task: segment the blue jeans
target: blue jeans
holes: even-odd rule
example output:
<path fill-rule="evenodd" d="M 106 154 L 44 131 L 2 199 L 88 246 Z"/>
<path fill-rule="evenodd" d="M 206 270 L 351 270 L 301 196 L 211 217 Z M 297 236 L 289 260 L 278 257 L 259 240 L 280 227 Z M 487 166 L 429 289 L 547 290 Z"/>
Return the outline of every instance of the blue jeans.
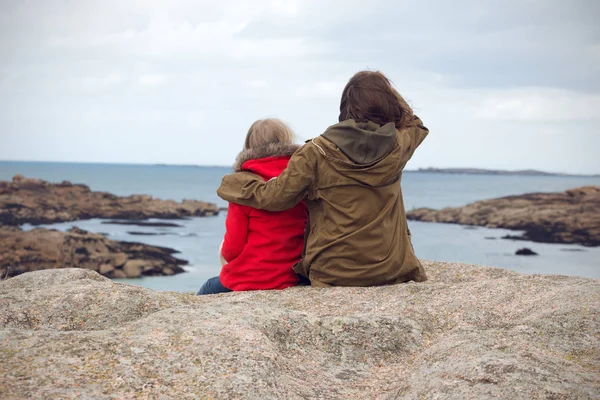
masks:
<path fill-rule="evenodd" d="M 297 274 L 299 281 L 298 285 L 303 286 L 311 286 L 310 279 L 303 276 L 299 274 Z"/>
<path fill-rule="evenodd" d="M 231 290 L 222 285 L 218 276 L 209 279 L 204 283 L 197 293 L 197 295 L 204 295 L 213 294 L 233 292 Z"/>

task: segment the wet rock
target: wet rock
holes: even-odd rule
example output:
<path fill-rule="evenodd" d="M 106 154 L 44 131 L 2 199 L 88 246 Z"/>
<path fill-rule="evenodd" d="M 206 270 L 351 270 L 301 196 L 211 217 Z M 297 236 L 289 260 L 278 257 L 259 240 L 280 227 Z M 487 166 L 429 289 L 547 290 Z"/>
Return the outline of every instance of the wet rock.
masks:
<path fill-rule="evenodd" d="M 146 195 L 135 195 L 124 197 L 116 196 L 109 193 L 91 191 L 89 187 L 64 181 L 58 184 L 54 184 L 38 179 L 28 179 L 16 174 L 12 182 L 0 181 L 0 225 L 18 225 L 29 223 L 36 225 L 95 218 L 130 220 L 144 220 L 150 218 L 172 219 L 218 215 L 219 209 L 215 204 L 192 200 L 177 201 L 156 199 Z"/>
<path fill-rule="evenodd" d="M 462 207 L 435 210 L 426 208 L 412 210 L 407 213 L 407 219 L 412 220 L 430 222 L 447 223 L 524 231 L 523 236 L 509 235 L 504 238 L 515 240 L 525 240 L 546 243 L 576 243 L 588 246 L 600 246 L 600 186 L 587 186 L 559 193 L 533 193 L 475 202 Z"/>
<path fill-rule="evenodd" d="M 100 222 L 103 224 L 126 225 L 145 227 L 183 227 L 183 225 L 167 222 L 160 222 L 138 221 L 123 221 L 112 220 L 108 221 L 104 221 Z"/>
<path fill-rule="evenodd" d="M 180 266 L 188 263 L 173 256 L 176 250 L 137 243 L 113 241 L 102 235 L 90 233 L 86 231 L 75 227 L 67 232 L 45 229 L 35 229 L 31 231 L 25 231 L 15 228 L 0 227 L 0 277 L 10 277 L 37 270 L 76 267 L 97 271 L 108 277 L 116 278 L 163 275 L 185 272 Z M 142 265 L 148 265 L 152 267 L 144 271 Z"/>
<path fill-rule="evenodd" d="M 163 236 L 168 235 L 171 233 L 163 232 L 149 232 L 131 231 L 127 231 L 127 235 L 128 234 L 136 236 Z"/>
<path fill-rule="evenodd" d="M 528 248 L 520 248 L 522 249 L 518 249 L 515 253 L 515 255 L 519 255 L 528 256 L 538 255 L 538 253 L 537 253 L 532 250 Z"/>
<path fill-rule="evenodd" d="M 501 237 L 502 239 L 516 241 L 526 241 L 526 240 L 523 236 L 511 235 L 505 235 Z"/>
<path fill-rule="evenodd" d="M 168 267 L 167 267 L 163 269 L 163 273 L 168 276 L 169 275 L 173 275 L 174 273 L 174 271 Z"/>
<path fill-rule="evenodd" d="M 256 291 L 203 296 L 157 291 L 112 282 L 92 271 L 79 269 L 46 270 L 25 274 L 0 282 L 0 391 L 16 398 L 107 399 L 111 398 L 388 399 L 596 398 L 600 390 L 598 338 L 600 334 L 600 280 L 548 275 L 523 275 L 507 270 L 452 263 L 422 261 L 429 277 L 427 282 L 363 288 L 342 287 L 322 289 L 301 286 L 280 291 Z"/>

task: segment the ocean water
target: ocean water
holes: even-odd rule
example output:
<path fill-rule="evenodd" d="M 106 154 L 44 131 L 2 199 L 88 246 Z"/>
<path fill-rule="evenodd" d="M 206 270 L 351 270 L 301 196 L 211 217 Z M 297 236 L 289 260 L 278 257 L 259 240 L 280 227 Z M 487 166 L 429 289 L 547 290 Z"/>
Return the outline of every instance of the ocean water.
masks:
<path fill-rule="evenodd" d="M 576 245 L 544 244 L 499 239 L 510 231 L 499 229 L 474 228 L 455 225 L 409 222 L 417 255 L 423 259 L 462 262 L 506 268 L 525 273 L 547 273 L 600 278 L 600 248 L 588 248 Z M 89 185 L 92 189 L 110 192 L 119 195 L 146 194 L 165 199 L 194 199 L 214 202 L 222 206 L 227 206 L 216 194 L 222 176 L 230 172 L 230 168 L 212 167 L 94 164 L 14 162 L 0 162 L 0 180 L 9 180 L 16 174 L 58 182 L 65 180 Z M 100 220 L 76 221 L 45 226 L 61 230 L 76 226 L 94 232 L 108 233 L 110 239 L 133 241 L 174 248 L 180 252 L 178 256 L 190 262 L 186 273 L 170 277 L 151 277 L 125 281 L 128 283 L 161 290 L 196 291 L 207 278 L 218 275 L 220 268 L 217 253 L 217 248 L 224 234 L 225 212 L 218 216 L 174 221 L 183 226 L 175 228 L 154 228 L 107 224 Z M 478 175 L 405 172 L 402 185 L 406 208 L 459 206 L 473 201 L 537 191 L 546 192 L 560 191 L 584 185 L 600 185 L 600 177 Z M 533 257 L 514 256 L 514 252 L 520 247 L 528 247 L 540 254 Z M 127 233 L 138 231 L 165 234 L 157 236 L 140 236 Z"/>

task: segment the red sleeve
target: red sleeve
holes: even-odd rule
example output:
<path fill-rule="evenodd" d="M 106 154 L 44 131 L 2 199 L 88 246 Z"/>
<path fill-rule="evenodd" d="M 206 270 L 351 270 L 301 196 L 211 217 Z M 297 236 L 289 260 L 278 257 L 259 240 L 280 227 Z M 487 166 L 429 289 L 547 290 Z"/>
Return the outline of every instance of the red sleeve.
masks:
<path fill-rule="evenodd" d="M 249 218 L 248 217 L 248 208 L 234 203 L 230 203 L 228 209 L 226 221 L 226 232 L 221 253 L 224 259 L 229 262 L 236 258 L 242 251 L 247 243 L 248 227 Z"/>

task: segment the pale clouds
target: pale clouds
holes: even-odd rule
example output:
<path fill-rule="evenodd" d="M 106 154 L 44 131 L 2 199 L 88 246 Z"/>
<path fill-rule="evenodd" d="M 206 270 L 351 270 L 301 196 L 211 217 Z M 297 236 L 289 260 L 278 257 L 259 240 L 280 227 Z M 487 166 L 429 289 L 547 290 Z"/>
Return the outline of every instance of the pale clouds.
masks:
<path fill-rule="evenodd" d="M 248 126 L 257 118 L 276 116 L 288 121 L 304 139 L 314 136 L 336 121 L 339 96 L 347 79 L 360 68 L 382 69 L 405 95 L 433 132 L 409 166 L 466 166 L 600 172 L 600 161 L 593 149 L 600 147 L 600 50 L 600 30 L 596 21 L 600 8 L 596 1 L 525 0 L 487 1 L 468 0 L 421 2 L 372 0 L 225 1 L 93 0 L 83 2 L 10 0 L 0 3 L 0 146 L 0 159 L 23 159 L 230 165 L 238 151 Z"/>
<path fill-rule="evenodd" d="M 600 124 L 600 94 L 590 94 L 561 89 L 545 88 L 526 88 L 524 89 L 512 89 L 503 91 L 487 92 L 482 95 L 481 103 L 475 115 L 479 118 L 485 119 L 547 122 L 566 121 L 584 121 L 588 120 L 595 121 Z"/>

